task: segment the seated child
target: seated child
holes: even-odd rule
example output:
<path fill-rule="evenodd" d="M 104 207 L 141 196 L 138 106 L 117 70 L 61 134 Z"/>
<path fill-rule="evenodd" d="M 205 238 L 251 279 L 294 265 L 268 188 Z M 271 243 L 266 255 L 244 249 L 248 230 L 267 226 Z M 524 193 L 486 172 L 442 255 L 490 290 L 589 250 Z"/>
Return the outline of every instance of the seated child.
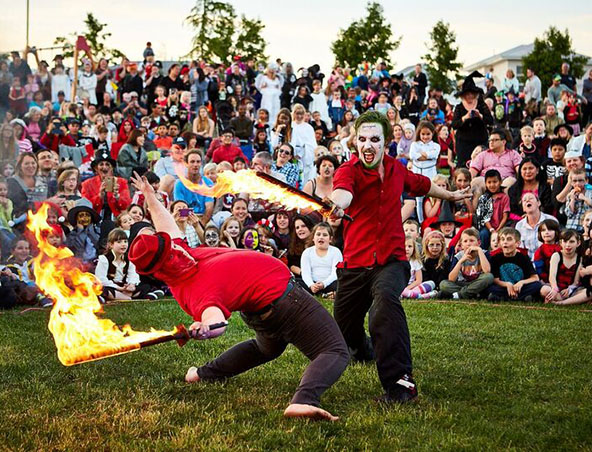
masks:
<path fill-rule="evenodd" d="M 585 212 L 592 207 L 592 190 L 588 190 L 586 187 L 587 182 L 584 168 L 572 169 L 568 176 L 568 182 L 573 188 L 568 194 L 565 204 L 561 207 L 560 211 L 567 217 L 566 226 L 567 229 L 573 229 L 580 233 L 584 231 L 580 221 Z"/>
<path fill-rule="evenodd" d="M 99 216 L 96 211 L 92 208 L 92 204 L 86 198 L 82 198 L 77 201 L 75 206 L 69 210 L 67 217 L 69 224 L 73 226 L 73 230 L 67 235 L 66 244 L 72 251 L 75 257 L 85 264 L 85 269 L 90 272 L 94 267 L 94 261 L 96 260 L 100 237 L 100 231 L 98 226 Z"/>
<path fill-rule="evenodd" d="M 551 219 L 547 219 L 540 224 L 537 232 L 538 240 L 543 243 L 535 252 L 533 258 L 534 267 L 540 279 L 544 283 L 549 283 L 549 275 L 550 261 L 553 254 L 557 252 L 560 252 L 561 248 L 559 244 L 560 226 L 558 222 Z"/>
<path fill-rule="evenodd" d="M 331 244 L 333 237 L 333 231 L 330 225 L 324 221 L 314 226 L 311 232 L 313 245 L 303 251 L 301 259 L 302 279 L 307 290 L 313 294 L 328 294 L 337 290 L 337 274 L 336 272 L 337 264 L 344 259 L 340 250 Z"/>
<path fill-rule="evenodd" d="M 454 203 L 454 214 L 456 220 L 463 224 L 463 226 L 471 227 L 474 208 L 471 199 L 465 199 Z M 470 171 L 466 168 L 458 168 L 454 173 L 454 190 L 461 190 L 470 187 L 472 179 Z"/>
<path fill-rule="evenodd" d="M 533 301 L 541 297 L 544 299 L 550 291 L 550 287 L 542 284 L 539 279 L 528 256 L 519 252 L 518 248 L 521 238 L 519 231 L 513 228 L 505 227 L 499 233 L 499 240 L 501 251 L 490 258 L 491 270 L 494 277 L 494 284 L 489 288 L 490 294 L 488 298 L 491 301 L 509 301 L 513 300 L 528 301 Z"/>
<path fill-rule="evenodd" d="M 130 262 L 127 256 L 128 242 L 128 236 L 124 230 L 119 228 L 116 228 L 110 231 L 107 240 L 107 252 L 99 257 L 95 271 L 95 275 L 103 286 L 103 293 L 99 298 L 103 303 L 107 300 L 113 300 L 148 299 L 155 300 L 163 296 L 164 292 L 157 290 L 152 291 L 152 288 L 147 284 L 141 284 L 139 275 L 136 271 L 134 264 Z"/>
<path fill-rule="evenodd" d="M 430 281 L 434 283 L 435 288 L 438 288 L 443 280 L 447 279 L 450 268 L 450 263 L 446 251 L 446 241 L 444 236 L 440 231 L 432 230 L 424 235 L 422 246 L 422 256 L 423 260 L 422 277 L 426 282 Z M 420 298 L 428 298 L 435 297 L 439 294 L 437 290 L 433 290 L 425 294 Z"/>
<path fill-rule="evenodd" d="M 405 241 L 405 252 L 410 265 L 410 278 L 407 286 L 403 291 L 401 295 L 402 298 L 413 298 L 411 299 L 423 298 L 422 295 L 426 295 L 435 289 L 435 285 L 432 280 L 423 284 L 422 265 L 416 242 L 412 236 L 406 236 Z M 432 298 L 434 295 L 430 295 Z"/>
<path fill-rule="evenodd" d="M 442 199 L 428 196 L 425 196 L 423 200 L 423 216 L 422 231 L 427 232 L 427 228 L 430 228 L 433 222 L 437 221 L 441 211 L 441 206 L 444 201 Z M 443 174 L 438 174 L 432 178 L 432 182 L 436 185 L 446 190 L 450 189 L 447 178 Z"/>
<path fill-rule="evenodd" d="M 479 232 L 474 228 L 467 228 L 461 233 L 460 242 L 461 250 L 454 257 L 451 264 L 452 269 L 449 274 L 447 279 L 442 281 L 440 285 L 441 297 L 451 297 L 454 299 L 467 299 L 478 298 L 492 285 L 493 281 L 490 264 L 483 250 L 480 245 L 480 239 Z"/>
<path fill-rule="evenodd" d="M 548 158 L 543 165 L 543 168 L 546 174 L 549 185 L 552 186 L 555 179 L 563 175 L 567 172 L 565 165 L 564 158 L 568 144 L 562 138 L 555 138 L 550 141 L 551 158 Z"/>
<path fill-rule="evenodd" d="M 550 261 L 550 266 L 549 281 L 551 290 L 545 298 L 545 302 L 561 301 L 567 299 L 576 291 L 579 286 L 581 265 L 581 257 L 579 252 L 579 248 L 581 244 L 581 238 L 578 232 L 568 229 L 564 229 L 561 233 L 559 242 L 561 250 L 553 254 Z"/>
<path fill-rule="evenodd" d="M 13 203 L 8 197 L 8 190 L 6 181 L 4 179 L 0 179 L 0 245 L 3 256 L 4 255 L 8 254 L 12 243 L 16 237 L 10 225 L 13 224 Z"/>
<path fill-rule="evenodd" d="M 129 238 L 130 229 L 134 221 L 132 217 L 128 212 L 129 211 L 124 211 L 117 216 L 116 221 L 116 226 L 124 230 L 128 236 Z"/>
<path fill-rule="evenodd" d="M 153 187 L 155 191 L 156 196 L 168 210 L 169 207 L 169 198 L 167 193 L 163 191 L 159 190 L 160 184 L 160 177 L 153 172 L 149 171 L 144 174 L 148 181 Z M 145 204 L 144 195 L 140 191 L 136 191 L 132 200 L 132 205 L 138 205 L 144 209 L 144 202 Z M 150 218 L 149 213 L 150 212 L 146 212 L 147 218 Z"/>
<path fill-rule="evenodd" d="M 502 181 L 500 173 L 494 169 L 489 169 L 485 175 L 485 181 L 486 191 L 479 197 L 475 214 L 477 222 L 477 227 L 480 232 L 481 244 L 484 249 L 489 249 L 490 234 L 496 231 L 500 231 L 505 225 L 508 219 L 510 211 L 510 201 L 508 195 L 502 191 Z"/>
<path fill-rule="evenodd" d="M 431 228 L 439 231 L 444 235 L 446 244 L 447 251 L 451 243 L 457 234 L 457 228 L 463 225 L 460 222 L 456 220 L 452 212 L 450 204 L 448 201 L 442 201 L 442 205 L 440 214 L 437 220 L 432 223 Z"/>

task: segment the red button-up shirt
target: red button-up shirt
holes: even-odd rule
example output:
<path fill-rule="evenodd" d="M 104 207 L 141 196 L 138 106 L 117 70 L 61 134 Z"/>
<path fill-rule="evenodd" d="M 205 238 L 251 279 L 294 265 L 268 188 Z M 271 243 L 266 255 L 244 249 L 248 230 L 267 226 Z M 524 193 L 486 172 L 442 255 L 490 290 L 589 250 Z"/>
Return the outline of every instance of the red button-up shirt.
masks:
<path fill-rule="evenodd" d="M 108 204 L 114 216 L 117 216 L 129 207 L 131 200 L 127 180 L 116 176 L 116 180 L 119 188 L 119 199 L 116 199 L 112 192 L 106 192 Z M 96 212 L 101 213 L 103 206 L 103 199 L 100 195 L 100 191 L 101 179 L 98 175 L 84 181 L 81 186 L 81 195 L 92 203 Z"/>
<path fill-rule="evenodd" d="M 354 218 L 353 222 L 344 221 L 344 266 L 348 268 L 370 267 L 377 265 L 383 265 L 391 258 L 406 260 L 404 234 L 401 215 L 401 196 L 404 191 L 413 196 L 423 196 L 430 190 L 431 182 L 429 178 L 409 171 L 397 160 L 385 154 L 383 162 L 384 166 L 384 177 L 382 181 L 377 170 L 366 169 L 358 158 L 353 156 L 351 160 L 341 165 L 334 176 L 333 189 L 343 189 L 353 194 L 353 200 L 345 212 Z"/>

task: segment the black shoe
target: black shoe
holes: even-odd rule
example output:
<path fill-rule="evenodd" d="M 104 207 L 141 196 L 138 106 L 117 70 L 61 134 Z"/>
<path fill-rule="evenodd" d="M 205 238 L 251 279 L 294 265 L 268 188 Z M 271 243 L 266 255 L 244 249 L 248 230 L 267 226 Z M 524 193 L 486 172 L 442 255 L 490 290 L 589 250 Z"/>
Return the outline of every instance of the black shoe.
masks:
<path fill-rule="evenodd" d="M 389 404 L 394 403 L 403 404 L 416 401 L 418 396 L 417 386 L 410 375 L 405 374 L 381 396 L 375 399 L 376 401 Z"/>
<path fill-rule="evenodd" d="M 159 299 L 163 297 L 164 297 L 164 291 L 158 289 L 153 291 L 150 293 L 156 294 Z"/>
<path fill-rule="evenodd" d="M 531 303 L 535 301 L 532 295 L 529 295 L 524 298 L 524 302 Z"/>
<path fill-rule="evenodd" d="M 153 292 L 149 292 L 146 296 L 147 299 L 152 300 L 157 300 L 159 298 L 157 294 Z"/>

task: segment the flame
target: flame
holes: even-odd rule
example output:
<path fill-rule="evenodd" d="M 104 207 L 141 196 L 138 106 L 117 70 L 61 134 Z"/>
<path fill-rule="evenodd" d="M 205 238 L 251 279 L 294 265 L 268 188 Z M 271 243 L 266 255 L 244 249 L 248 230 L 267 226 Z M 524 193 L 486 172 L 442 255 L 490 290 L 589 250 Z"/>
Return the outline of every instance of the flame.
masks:
<path fill-rule="evenodd" d="M 245 192 L 250 194 L 254 198 L 261 198 L 273 203 L 279 203 L 289 210 L 296 209 L 311 209 L 316 211 L 324 209 L 322 205 L 297 193 L 284 186 L 279 180 L 277 184 L 260 177 L 252 170 L 244 169 L 237 172 L 227 170 L 218 174 L 216 184 L 210 188 L 204 184 L 197 184 L 190 181 L 177 169 L 177 174 L 183 184 L 187 189 L 205 196 L 214 197 L 219 197 L 228 193 L 238 193 Z"/>
<path fill-rule="evenodd" d="M 140 349 L 143 341 L 159 338 L 177 332 L 157 331 L 153 329 L 149 332 L 136 332 L 128 325 L 119 327 L 109 319 L 101 319 L 95 314 L 103 312 L 97 296 L 102 290 L 100 284 L 93 274 L 84 272 L 78 267 L 71 250 L 65 247 L 56 248 L 48 243 L 47 234 L 51 229 L 46 221 L 49 205 L 44 203 L 36 214 L 29 212 L 27 228 L 35 235 L 40 253 L 33 259 L 36 285 L 55 302 L 50 315 L 48 327 L 53 335 L 57 348 L 59 361 L 66 366 L 99 359 Z"/>

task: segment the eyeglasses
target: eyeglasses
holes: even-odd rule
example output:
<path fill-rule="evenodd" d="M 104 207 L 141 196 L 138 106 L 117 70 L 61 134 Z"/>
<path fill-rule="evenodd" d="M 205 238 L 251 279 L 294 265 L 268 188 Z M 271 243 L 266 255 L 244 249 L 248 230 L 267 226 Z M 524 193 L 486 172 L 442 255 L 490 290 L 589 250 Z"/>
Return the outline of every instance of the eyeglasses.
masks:
<path fill-rule="evenodd" d="M 487 141 L 491 142 L 502 141 L 501 139 L 497 138 L 491 138 Z"/>
<path fill-rule="evenodd" d="M 278 153 L 280 154 L 291 155 L 291 151 L 286 149 L 279 149 Z"/>

